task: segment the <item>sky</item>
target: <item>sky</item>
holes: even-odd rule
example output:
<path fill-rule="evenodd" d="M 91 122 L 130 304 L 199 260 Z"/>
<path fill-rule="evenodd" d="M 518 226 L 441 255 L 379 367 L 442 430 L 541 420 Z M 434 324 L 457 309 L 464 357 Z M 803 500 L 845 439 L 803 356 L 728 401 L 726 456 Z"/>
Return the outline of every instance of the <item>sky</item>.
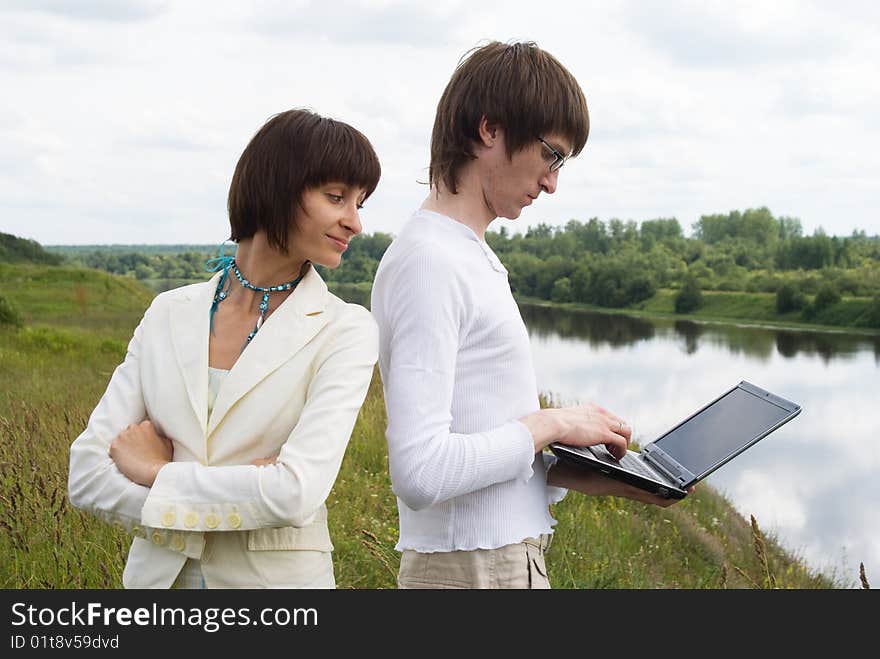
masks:
<path fill-rule="evenodd" d="M 880 5 L 869 2 L 717 2 L 653 1 L 461 2 L 222 0 L 0 0 L 0 230 L 47 244 L 221 243 L 228 235 L 226 199 L 234 165 L 250 138 L 271 115 L 299 106 L 352 124 L 368 136 L 381 159 L 383 178 L 361 214 L 365 232 L 396 233 L 427 194 L 430 134 L 437 102 L 461 55 L 487 41 L 531 40 L 558 58 L 581 83 L 590 109 L 591 133 L 585 151 L 561 170 L 557 193 L 544 196 L 514 221 L 499 219 L 490 228 L 519 232 L 541 222 L 560 227 L 570 220 L 677 218 L 688 235 L 699 216 L 765 206 L 776 216 L 798 217 L 807 236 L 820 228 L 830 235 L 880 234 Z"/>

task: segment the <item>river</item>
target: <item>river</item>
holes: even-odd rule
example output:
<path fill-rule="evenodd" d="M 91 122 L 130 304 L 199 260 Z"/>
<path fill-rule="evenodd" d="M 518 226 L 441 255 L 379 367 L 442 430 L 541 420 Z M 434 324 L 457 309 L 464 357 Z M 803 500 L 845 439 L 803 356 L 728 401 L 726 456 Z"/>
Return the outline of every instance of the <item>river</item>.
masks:
<path fill-rule="evenodd" d="M 857 587 L 859 563 L 864 563 L 868 580 L 880 583 L 880 336 L 651 319 L 609 313 L 572 311 L 522 304 L 521 311 L 529 331 L 539 389 L 561 403 L 596 402 L 626 419 L 633 428 L 633 440 L 643 446 L 743 379 L 802 405 L 802 414 L 711 474 L 705 481 L 722 493 L 746 519 L 753 514 L 763 530 L 813 569 L 828 574 L 849 587 Z"/>

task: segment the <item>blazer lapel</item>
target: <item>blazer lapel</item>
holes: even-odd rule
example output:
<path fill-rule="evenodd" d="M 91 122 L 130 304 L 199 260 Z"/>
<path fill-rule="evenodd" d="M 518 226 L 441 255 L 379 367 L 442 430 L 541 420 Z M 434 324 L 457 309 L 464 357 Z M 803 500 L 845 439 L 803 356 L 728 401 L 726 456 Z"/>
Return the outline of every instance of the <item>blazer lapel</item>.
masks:
<path fill-rule="evenodd" d="M 260 382 L 287 361 L 308 343 L 328 321 L 325 311 L 327 300 L 327 286 L 311 266 L 306 274 L 293 292 L 268 318 L 235 363 L 219 392 L 207 428 L 207 437 L 211 436 L 234 405 Z"/>
<path fill-rule="evenodd" d="M 171 311 L 170 324 L 174 355 L 182 373 L 190 404 L 203 432 L 207 425 L 208 383 L 208 358 L 210 322 L 209 314 L 220 273 L 216 273 L 207 283 L 193 288 L 190 293 L 176 299 L 176 305 Z"/>

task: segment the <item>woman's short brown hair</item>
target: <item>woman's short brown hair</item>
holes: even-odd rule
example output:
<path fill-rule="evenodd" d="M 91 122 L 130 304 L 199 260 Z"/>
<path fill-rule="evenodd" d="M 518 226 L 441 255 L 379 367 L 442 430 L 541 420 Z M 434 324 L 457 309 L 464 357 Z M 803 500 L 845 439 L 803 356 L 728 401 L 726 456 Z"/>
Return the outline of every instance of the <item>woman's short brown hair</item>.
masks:
<path fill-rule="evenodd" d="M 271 117 L 253 137 L 239 159 L 232 178 L 228 198 L 228 208 L 232 240 L 237 242 L 251 237 L 260 230 L 265 230 L 271 246 L 286 252 L 290 226 L 304 190 L 332 182 L 339 182 L 365 189 L 367 199 L 376 188 L 381 174 L 380 164 L 371 143 L 361 132 L 346 123 L 321 116 L 307 109 L 293 109 Z"/>
<path fill-rule="evenodd" d="M 572 155 L 578 155 L 586 143 L 589 131 L 589 116 L 584 94 L 574 77 L 559 61 L 532 42 L 505 44 L 495 41 L 467 52 L 456 68 L 438 104 L 431 140 L 430 184 L 435 187 L 442 182 L 453 194 L 457 192 L 458 175 L 462 165 L 475 158 L 473 147 L 479 140 L 479 125 L 483 117 L 504 129 L 508 158 L 541 136 L 555 134 L 565 137 L 573 144 Z"/>

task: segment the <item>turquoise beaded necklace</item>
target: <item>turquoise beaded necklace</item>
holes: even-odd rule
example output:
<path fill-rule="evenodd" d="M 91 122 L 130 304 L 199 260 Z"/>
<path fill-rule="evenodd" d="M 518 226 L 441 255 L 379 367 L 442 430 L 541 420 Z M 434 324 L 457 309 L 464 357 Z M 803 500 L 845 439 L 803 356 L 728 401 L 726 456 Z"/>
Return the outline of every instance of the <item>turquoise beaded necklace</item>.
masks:
<path fill-rule="evenodd" d="M 233 256 L 224 256 L 222 244 L 219 256 L 206 261 L 206 271 L 213 272 L 224 271 L 217 286 L 210 311 L 210 330 L 213 335 L 213 319 L 219 303 L 227 298 L 231 281 L 228 276 L 231 269 L 243 287 L 263 293 L 259 308 L 260 312 L 253 329 L 249 334 L 241 349 L 243 351 L 254 337 L 261 327 L 265 319 L 265 315 L 268 310 L 269 293 L 294 289 L 302 279 L 303 275 L 301 274 L 293 280 L 279 285 L 264 287 L 255 286 L 242 276 Z"/>

